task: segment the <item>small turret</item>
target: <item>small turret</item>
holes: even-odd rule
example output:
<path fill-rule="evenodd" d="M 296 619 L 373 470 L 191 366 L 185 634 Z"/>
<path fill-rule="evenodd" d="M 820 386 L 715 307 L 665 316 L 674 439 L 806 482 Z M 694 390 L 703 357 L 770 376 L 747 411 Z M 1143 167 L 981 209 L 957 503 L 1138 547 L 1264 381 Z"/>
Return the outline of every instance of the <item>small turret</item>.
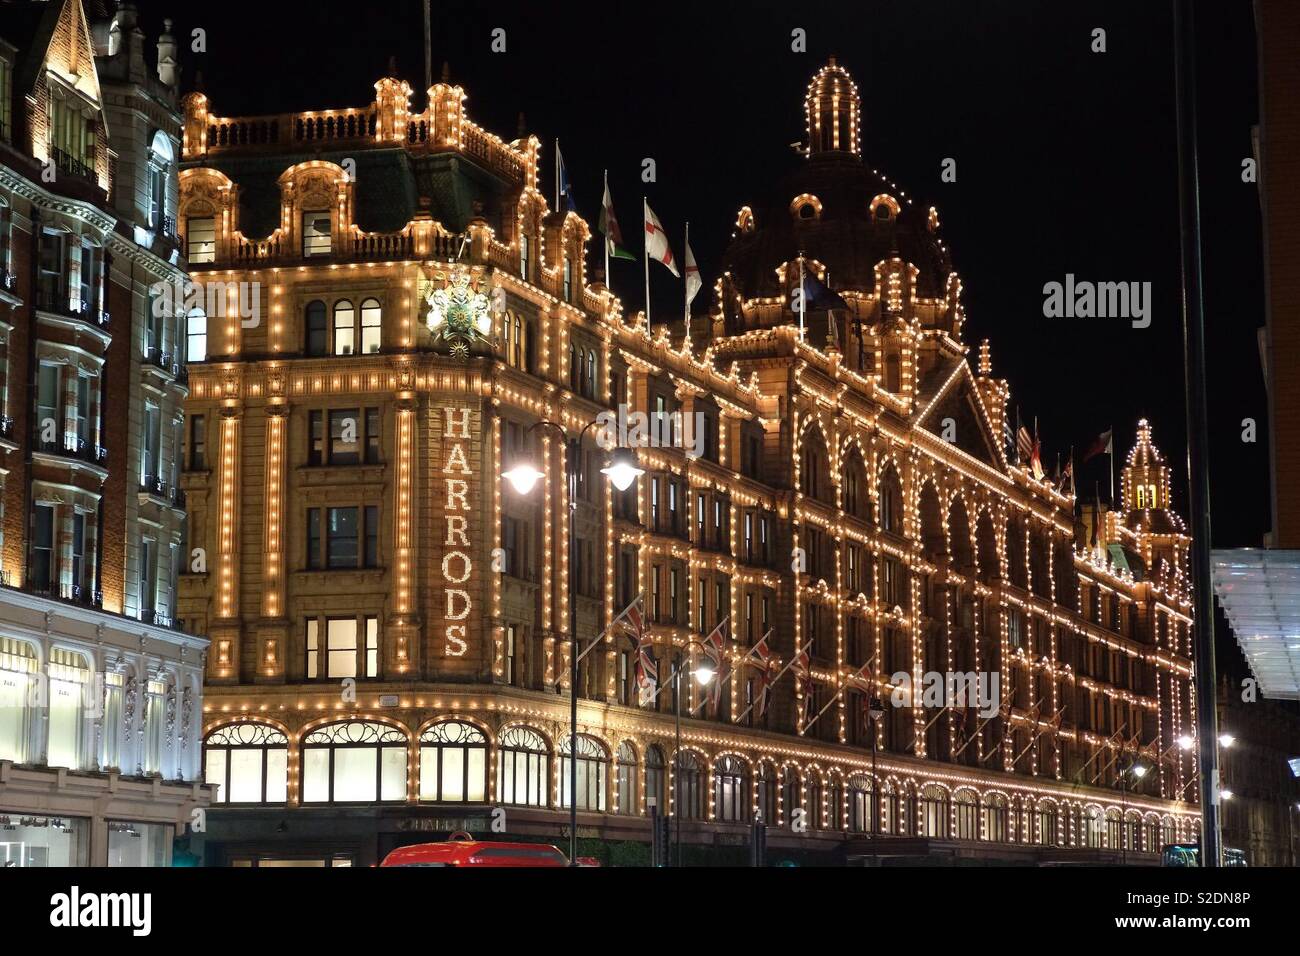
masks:
<path fill-rule="evenodd" d="M 164 32 L 159 36 L 157 44 L 157 68 L 159 80 L 168 87 L 174 88 L 178 85 L 180 76 L 180 68 L 177 56 L 178 49 L 175 37 L 171 33 L 173 23 L 172 19 L 164 19 Z"/>
<path fill-rule="evenodd" d="M 861 102 L 857 87 L 849 73 L 837 64 L 832 56 L 827 65 L 815 74 L 808 88 L 805 101 L 806 125 L 809 155 L 830 152 L 846 152 L 861 157 L 860 139 Z"/>

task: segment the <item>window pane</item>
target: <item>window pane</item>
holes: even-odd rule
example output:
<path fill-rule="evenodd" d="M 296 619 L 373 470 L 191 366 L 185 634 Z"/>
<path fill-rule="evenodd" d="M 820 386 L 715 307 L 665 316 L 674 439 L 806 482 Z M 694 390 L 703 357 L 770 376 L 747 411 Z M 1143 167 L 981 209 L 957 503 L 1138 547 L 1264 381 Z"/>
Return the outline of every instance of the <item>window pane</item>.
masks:
<path fill-rule="evenodd" d="M 358 567 L 358 508 L 328 508 L 328 564 L 329 568 Z"/>
<path fill-rule="evenodd" d="M 381 750 L 382 770 L 382 800 L 401 800 L 406 798 L 407 755 L 405 748 L 397 747 L 386 747 Z"/>
<path fill-rule="evenodd" d="M 224 749 L 214 749 L 206 751 L 205 764 L 205 782 L 218 788 L 214 797 L 214 802 L 225 802 L 226 798 L 225 787 L 225 777 L 228 751 Z"/>
<path fill-rule="evenodd" d="M 68 681 L 49 680 L 49 710 L 48 765 L 53 767 L 80 768 L 81 710 L 81 684 Z"/>
<path fill-rule="evenodd" d="M 355 324 L 355 315 L 354 310 L 350 302 L 343 300 L 335 305 L 334 312 L 334 355 L 350 355 L 354 353 Z"/>
<path fill-rule="evenodd" d="M 329 800 L 329 752 L 327 748 L 304 748 L 303 802 L 324 802 Z"/>
<path fill-rule="evenodd" d="M 445 746 L 442 756 L 442 799 L 452 801 L 459 801 L 464 799 L 464 789 L 463 782 L 465 749 Z"/>
<path fill-rule="evenodd" d="M 366 747 L 339 747 L 334 749 L 334 802 L 371 801 L 376 799 L 376 775 L 378 748 Z"/>
<path fill-rule="evenodd" d="M 262 752 L 261 748 L 240 747 L 230 749 L 230 770 L 231 774 L 229 802 L 262 802 Z"/>
<path fill-rule="evenodd" d="M 287 749 L 282 748 L 268 750 L 267 755 L 266 784 L 266 801 L 270 803 L 282 803 L 287 801 Z"/>
<path fill-rule="evenodd" d="M 474 748 L 468 750 L 468 786 L 465 799 L 476 802 L 481 802 L 487 799 L 486 788 L 486 765 L 487 753 L 486 748 Z"/>

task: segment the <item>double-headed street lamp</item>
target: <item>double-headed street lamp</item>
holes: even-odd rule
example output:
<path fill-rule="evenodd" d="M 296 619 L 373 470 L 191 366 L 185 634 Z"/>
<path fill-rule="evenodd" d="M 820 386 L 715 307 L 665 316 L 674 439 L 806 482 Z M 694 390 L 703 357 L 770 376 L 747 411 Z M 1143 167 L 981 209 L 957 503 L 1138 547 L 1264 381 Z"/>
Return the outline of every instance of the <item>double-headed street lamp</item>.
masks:
<path fill-rule="evenodd" d="M 568 507 L 566 528 L 569 545 L 568 585 L 569 590 L 570 672 L 570 747 L 569 764 L 570 842 L 570 865 L 577 866 L 577 758 L 578 754 L 577 729 L 578 678 L 577 587 L 575 572 L 579 561 L 574 530 L 582 442 L 589 430 L 599 424 L 594 420 L 585 425 L 575 441 L 570 441 L 568 431 L 564 425 L 546 419 L 530 425 L 525 432 L 525 437 L 538 427 L 548 427 L 556 430 L 565 446 L 566 489 Z M 601 471 L 618 491 L 626 491 L 644 471 L 639 466 L 634 452 L 627 448 L 616 448 L 609 463 Z M 519 494 L 528 495 L 544 475 L 531 461 L 519 461 L 502 474 Z"/>

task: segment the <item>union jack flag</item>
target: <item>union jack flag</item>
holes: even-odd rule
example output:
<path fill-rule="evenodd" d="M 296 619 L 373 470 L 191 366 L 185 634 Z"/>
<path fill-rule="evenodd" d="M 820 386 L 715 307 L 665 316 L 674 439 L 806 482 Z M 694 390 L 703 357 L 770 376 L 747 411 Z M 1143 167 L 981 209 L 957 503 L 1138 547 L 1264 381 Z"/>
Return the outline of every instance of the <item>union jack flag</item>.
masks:
<path fill-rule="evenodd" d="M 618 624 L 632 639 L 636 643 L 637 658 L 634 670 L 634 675 L 638 691 L 638 701 L 641 706 L 648 706 L 656 697 L 658 678 L 658 665 L 653 653 L 653 644 L 646 633 L 644 614 L 644 594 L 639 594 L 635 600 L 616 618 L 614 623 Z"/>
<path fill-rule="evenodd" d="M 810 658 L 805 650 L 800 650 L 793 663 L 793 668 L 800 697 L 801 718 L 799 722 L 803 725 L 808 724 L 812 716 L 812 709 L 815 698 L 815 682 L 810 671 Z"/>
<path fill-rule="evenodd" d="M 753 646 L 743 662 L 744 664 L 758 669 L 753 707 L 756 715 L 755 722 L 761 722 L 765 714 L 770 701 L 772 657 L 767 641 L 772 632 L 770 630 L 759 642 Z"/>
<path fill-rule="evenodd" d="M 720 704 L 722 687 L 729 677 L 730 666 L 725 649 L 729 617 L 723 619 L 704 640 L 705 653 L 714 669 L 714 676 L 708 688 L 708 702 L 711 713 L 716 714 Z"/>

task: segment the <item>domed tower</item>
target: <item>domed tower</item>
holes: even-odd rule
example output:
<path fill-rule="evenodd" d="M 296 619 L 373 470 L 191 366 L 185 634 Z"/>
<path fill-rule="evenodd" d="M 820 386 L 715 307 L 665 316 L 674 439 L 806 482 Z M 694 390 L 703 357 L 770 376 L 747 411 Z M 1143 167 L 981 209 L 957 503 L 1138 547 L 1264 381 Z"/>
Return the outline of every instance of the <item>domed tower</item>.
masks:
<path fill-rule="evenodd" d="M 1150 423 L 1145 419 L 1138 421 L 1136 441 L 1121 472 L 1120 500 L 1125 528 L 1136 536 L 1138 547 L 1151 576 L 1158 578 L 1162 572 L 1161 565 L 1164 561 L 1168 566 L 1163 573 L 1186 573 L 1190 541 L 1184 521 L 1170 506 L 1171 469 L 1163 455 L 1153 442 Z"/>
<path fill-rule="evenodd" d="M 951 373 L 954 362 L 962 361 L 960 284 L 939 234 L 939 218 L 933 207 L 923 205 L 862 158 L 862 96 L 848 71 L 832 59 L 811 78 L 805 98 L 806 139 L 794 164 L 764 200 L 740 209 L 731 243 L 723 257 L 714 339 L 754 330 L 799 326 L 799 315 L 790 302 L 802 268 L 841 298 L 848 307 L 821 304 L 806 310 L 804 341 L 817 349 L 837 348 L 847 366 L 876 377 L 881 386 L 911 404 L 925 394 L 927 385 Z"/>
<path fill-rule="evenodd" d="M 847 71 L 837 64 L 835 57 L 831 57 L 827 65 L 815 75 L 809 85 L 805 100 L 805 112 L 807 143 L 806 153 L 846 152 L 861 157 L 860 134 L 861 99 L 856 85 Z"/>

